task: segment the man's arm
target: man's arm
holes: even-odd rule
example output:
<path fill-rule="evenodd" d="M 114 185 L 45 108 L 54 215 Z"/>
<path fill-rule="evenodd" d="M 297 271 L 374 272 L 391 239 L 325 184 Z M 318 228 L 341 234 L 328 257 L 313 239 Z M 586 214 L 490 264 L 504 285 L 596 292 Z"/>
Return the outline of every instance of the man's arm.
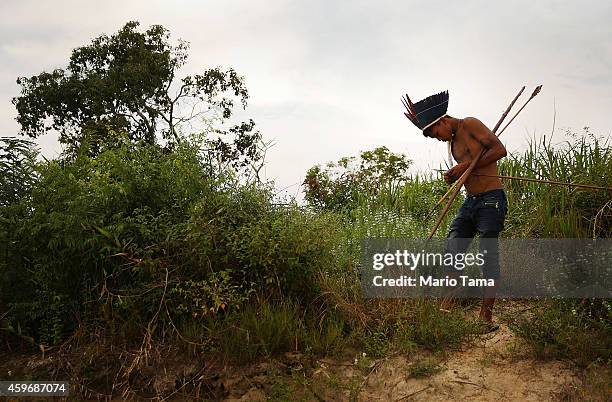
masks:
<path fill-rule="evenodd" d="M 496 135 L 490 130 L 479 120 L 475 118 L 466 118 L 464 122 L 466 128 L 474 139 L 478 141 L 486 150 L 485 152 L 476 165 L 475 168 L 480 168 L 494 163 L 507 155 L 507 150 Z"/>
<path fill-rule="evenodd" d="M 506 149 L 495 134 L 490 130 L 479 120 L 475 118 L 464 118 L 464 128 L 469 132 L 470 136 L 478 142 L 486 151 L 476 164 L 475 169 L 487 166 L 506 156 L 507 152 Z M 445 173 L 444 178 L 447 183 L 451 183 L 458 179 L 467 169 L 472 161 L 466 161 L 457 165 Z"/>

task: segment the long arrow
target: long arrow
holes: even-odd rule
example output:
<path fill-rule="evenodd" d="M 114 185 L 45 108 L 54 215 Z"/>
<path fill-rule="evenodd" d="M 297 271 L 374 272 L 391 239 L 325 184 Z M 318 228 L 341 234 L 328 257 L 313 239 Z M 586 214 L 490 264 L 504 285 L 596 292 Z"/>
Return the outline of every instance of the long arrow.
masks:
<path fill-rule="evenodd" d="M 549 184 L 560 185 L 590 189 L 603 190 L 612 191 L 612 187 L 606 187 L 590 185 L 585 184 L 571 183 L 549 180 L 520 177 L 501 175 L 492 175 L 488 174 L 472 173 L 472 175 L 477 176 L 494 177 L 506 179 L 510 179 L 524 181 L 543 183 Z"/>
<path fill-rule="evenodd" d="M 562 185 L 589 189 L 600 190 L 612 191 L 612 187 L 607 187 L 591 185 L 576 183 L 572 183 L 550 180 L 530 178 L 514 176 L 504 175 L 498 175 L 478 173 L 472 173 L 472 175 L 477 176 L 492 177 L 506 179 L 510 179 L 522 181 L 536 182 L 541 183 L 557 185 Z M 433 170 L 441 173 L 447 171 L 442 169 L 435 169 Z"/>

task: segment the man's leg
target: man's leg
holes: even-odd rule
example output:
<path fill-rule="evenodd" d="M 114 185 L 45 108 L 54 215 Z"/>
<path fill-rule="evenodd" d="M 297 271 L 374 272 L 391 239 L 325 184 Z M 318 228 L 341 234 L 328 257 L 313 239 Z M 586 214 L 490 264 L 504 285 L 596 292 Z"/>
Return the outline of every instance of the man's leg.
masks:
<path fill-rule="evenodd" d="M 499 244 L 498 242 L 499 232 L 493 231 L 489 231 L 480 234 L 480 248 L 481 252 L 486 251 L 485 264 L 483 268 L 483 276 L 488 279 L 492 279 L 495 281 L 495 285 L 491 287 L 484 287 L 483 300 L 479 316 L 483 320 L 487 322 L 492 322 L 492 313 L 494 304 L 500 275 L 499 264 Z"/>
<path fill-rule="evenodd" d="M 457 254 L 460 253 L 465 253 L 476 233 L 476 227 L 473 221 L 470 205 L 467 199 L 460 209 L 449 227 L 449 231 L 446 242 L 445 253 Z M 455 295 L 457 289 L 449 289 L 445 294 L 441 307 L 447 309 L 453 304 Z M 458 280 L 461 272 L 453 267 L 447 270 L 449 278 Z"/>
<path fill-rule="evenodd" d="M 485 263 L 483 267 L 483 276 L 488 279 L 494 279 L 495 286 L 484 288 L 482 305 L 479 316 L 483 320 L 490 323 L 492 322 L 492 313 L 498 286 L 500 276 L 499 257 L 499 233 L 503 230 L 505 217 L 507 210 L 507 203 L 504 190 L 500 190 L 486 196 L 479 204 L 476 215 L 477 219 L 477 228 L 480 238 L 480 250 L 482 254 L 486 249 L 485 259 Z"/>

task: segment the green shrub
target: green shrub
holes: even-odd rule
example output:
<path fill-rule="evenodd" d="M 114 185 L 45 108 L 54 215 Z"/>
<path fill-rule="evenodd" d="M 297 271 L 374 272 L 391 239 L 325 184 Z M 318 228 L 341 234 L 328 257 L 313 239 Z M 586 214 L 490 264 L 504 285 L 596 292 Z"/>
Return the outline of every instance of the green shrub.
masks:
<path fill-rule="evenodd" d="M 612 358 L 612 307 L 608 301 L 600 300 L 605 315 L 597 317 L 590 317 L 580 308 L 584 305 L 584 301 L 570 299 L 544 302 L 539 312 L 532 317 L 523 317 L 511 321 L 510 328 L 531 346 L 538 357 L 545 358 L 568 358 L 573 360 L 581 366 L 586 366 L 593 362 L 598 361 L 605 364 L 609 364 Z"/>
<path fill-rule="evenodd" d="M 259 294 L 265 294 L 277 297 L 283 295 L 307 302 L 320 294 L 317 277 L 321 271 L 334 270 L 338 263 L 338 246 L 341 234 L 339 221 L 331 214 L 318 214 L 301 209 L 297 206 L 273 206 L 268 192 L 252 188 L 243 188 L 231 193 L 219 193 L 198 203 L 195 207 L 184 235 L 185 242 L 180 246 L 191 251 L 186 258 L 195 270 L 188 275 L 200 276 L 211 270 L 231 270 L 232 280 L 246 288 L 253 286 Z"/>
<path fill-rule="evenodd" d="M 389 342 L 388 335 L 383 331 L 375 331 L 370 334 L 365 338 L 364 343 L 364 348 L 367 355 L 376 358 L 380 358 L 384 357 L 387 353 L 389 348 Z"/>
<path fill-rule="evenodd" d="M 73 329 L 77 321 L 96 311 L 95 302 L 99 297 L 140 288 L 155 276 L 167 250 L 168 239 L 185 218 L 191 204 L 213 184 L 202 175 L 196 149 L 185 146 L 175 153 L 165 154 L 156 146 L 124 146 L 103 152 L 95 159 L 83 155 L 73 160 L 58 160 L 39 163 L 36 168 L 39 178 L 31 187 L 28 195 L 15 204 L 1 209 L 1 232 L 8 240 L 8 249 L 2 260 L 2 303 L 12 307 L 9 320 L 12 327 L 20 327 L 44 342 L 58 341 L 64 333 Z M 53 336 L 46 335 L 53 327 Z"/>
<path fill-rule="evenodd" d="M 225 311 L 232 313 L 249 303 L 254 296 L 275 300 L 294 300 L 305 309 L 321 292 L 318 279 L 323 272 L 338 272 L 343 255 L 340 218 L 333 214 L 320 214 L 292 205 L 285 206 L 273 205 L 273 191 L 268 187 L 245 186 L 228 177 L 209 177 L 196 145 L 185 143 L 172 152 L 166 152 L 157 146 L 126 144 L 104 151 L 94 159 L 82 154 L 75 159 L 41 162 L 36 167 L 39 177 L 19 203 L 0 207 L 0 233 L 9 246 L 0 263 L 0 306 L 10 311 L 1 325 L 45 344 L 57 343 L 80 324 L 94 324 L 106 329 L 111 336 L 134 341 L 150 330 L 165 331 L 172 327 L 170 320 L 182 321 Z M 320 350 L 333 349 L 335 328 L 324 329 L 330 339 L 315 347 Z M 154 319 L 166 324 L 156 325 Z"/>
<path fill-rule="evenodd" d="M 305 199 L 310 205 L 330 210 L 340 211 L 353 208 L 360 198 L 366 197 L 375 197 L 385 183 L 395 184 L 406 180 L 408 176 L 408 169 L 412 163 L 404 154 L 394 154 L 384 146 L 368 151 L 360 152 L 359 159 L 355 157 L 344 157 L 334 163 L 329 162 L 323 170 L 318 164 L 308 170 L 303 184 L 305 188 Z"/>
<path fill-rule="evenodd" d="M 450 347 L 456 347 L 477 333 L 477 322 L 467 321 L 460 310 L 454 309 L 449 312 L 441 311 L 436 300 L 424 300 L 416 300 L 400 313 L 396 323 L 395 336 L 400 345 L 409 346 L 413 342 L 426 348 L 435 351 Z"/>
<path fill-rule="evenodd" d="M 431 358 L 425 358 L 417 361 L 412 364 L 409 369 L 409 373 L 410 377 L 419 378 L 428 377 L 438 372 L 442 369 L 439 365 L 438 359 Z"/>

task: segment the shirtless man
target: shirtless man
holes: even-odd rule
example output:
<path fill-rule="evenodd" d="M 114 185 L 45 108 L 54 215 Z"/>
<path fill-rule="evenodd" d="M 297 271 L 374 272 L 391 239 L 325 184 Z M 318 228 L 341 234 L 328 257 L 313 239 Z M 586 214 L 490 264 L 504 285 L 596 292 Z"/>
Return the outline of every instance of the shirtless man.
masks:
<path fill-rule="evenodd" d="M 496 135 L 479 120 L 472 117 L 467 117 L 463 119 L 458 119 L 447 115 L 422 133 L 427 137 L 435 138 L 441 141 L 451 141 L 452 155 L 458 164 L 446 172 L 444 176 L 446 182 L 450 184 L 457 180 L 467 169 L 471 162 L 483 147 L 487 150 L 480 159 L 465 183 L 465 187 L 469 195 L 475 195 L 492 190 L 503 189 L 502 181 L 497 177 L 477 176 L 473 174 L 498 175 L 496 162 L 507 155 L 507 151 Z"/>
<path fill-rule="evenodd" d="M 418 127 L 422 129 L 424 136 L 451 143 L 452 154 L 458 164 L 446 172 L 444 176 L 446 182 L 451 183 L 457 180 L 464 172 L 482 148 L 486 150 L 465 183 L 467 197 L 450 226 L 447 238 L 447 252 L 464 253 L 477 232 L 480 237 L 480 248 L 487 250 L 483 272 L 485 278 L 495 279 L 496 287 L 485 287 L 482 306 L 479 315 L 482 320 L 490 324 L 487 330 L 494 330 L 499 327 L 492 325 L 492 313 L 499 274 L 498 237 L 504 225 L 505 216 L 507 212 L 507 199 L 500 179 L 496 177 L 477 176 L 473 173 L 492 175 L 498 175 L 496 162 L 507 155 L 507 151 L 496 135 L 479 120 L 472 117 L 458 119 L 447 115 L 448 93 L 443 92 L 413 104 L 407 96 L 404 102 L 408 112 L 404 114 Z M 456 270 L 453 276 L 460 274 Z"/>
<path fill-rule="evenodd" d="M 494 177 L 478 176 L 471 174 L 465 183 L 467 197 L 450 226 L 447 238 L 452 252 L 463 252 L 469 247 L 469 242 L 477 232 L 481 239 L 481 248 L 487 248 L 487 259 L 483 268 L 484 276 L 499 281 L 498 236 L 503 227 L 507 208 L 507 200 L 500 178 Z M 462 119 L 446 116 L 424 131 L 424 135 L 442 141 L 451 141 L 452 153 L 458 164 L 446 172 L 444 176 L 446 182 L 450 184 L 459 178 L 469 166 L 482 147 L 487 150 L 476 165 L 472 173 L 480 173 L 490 175 L 498 175 L 496 162 L 507 155 L 507 151 L 496 135 L 489 130 L 482 122 L 475 118 L 469 117 Z M 480 318 L 485 321 L 491 323 L 496 287 L 485 287 L 483 302 L 480 313 Z"/>

